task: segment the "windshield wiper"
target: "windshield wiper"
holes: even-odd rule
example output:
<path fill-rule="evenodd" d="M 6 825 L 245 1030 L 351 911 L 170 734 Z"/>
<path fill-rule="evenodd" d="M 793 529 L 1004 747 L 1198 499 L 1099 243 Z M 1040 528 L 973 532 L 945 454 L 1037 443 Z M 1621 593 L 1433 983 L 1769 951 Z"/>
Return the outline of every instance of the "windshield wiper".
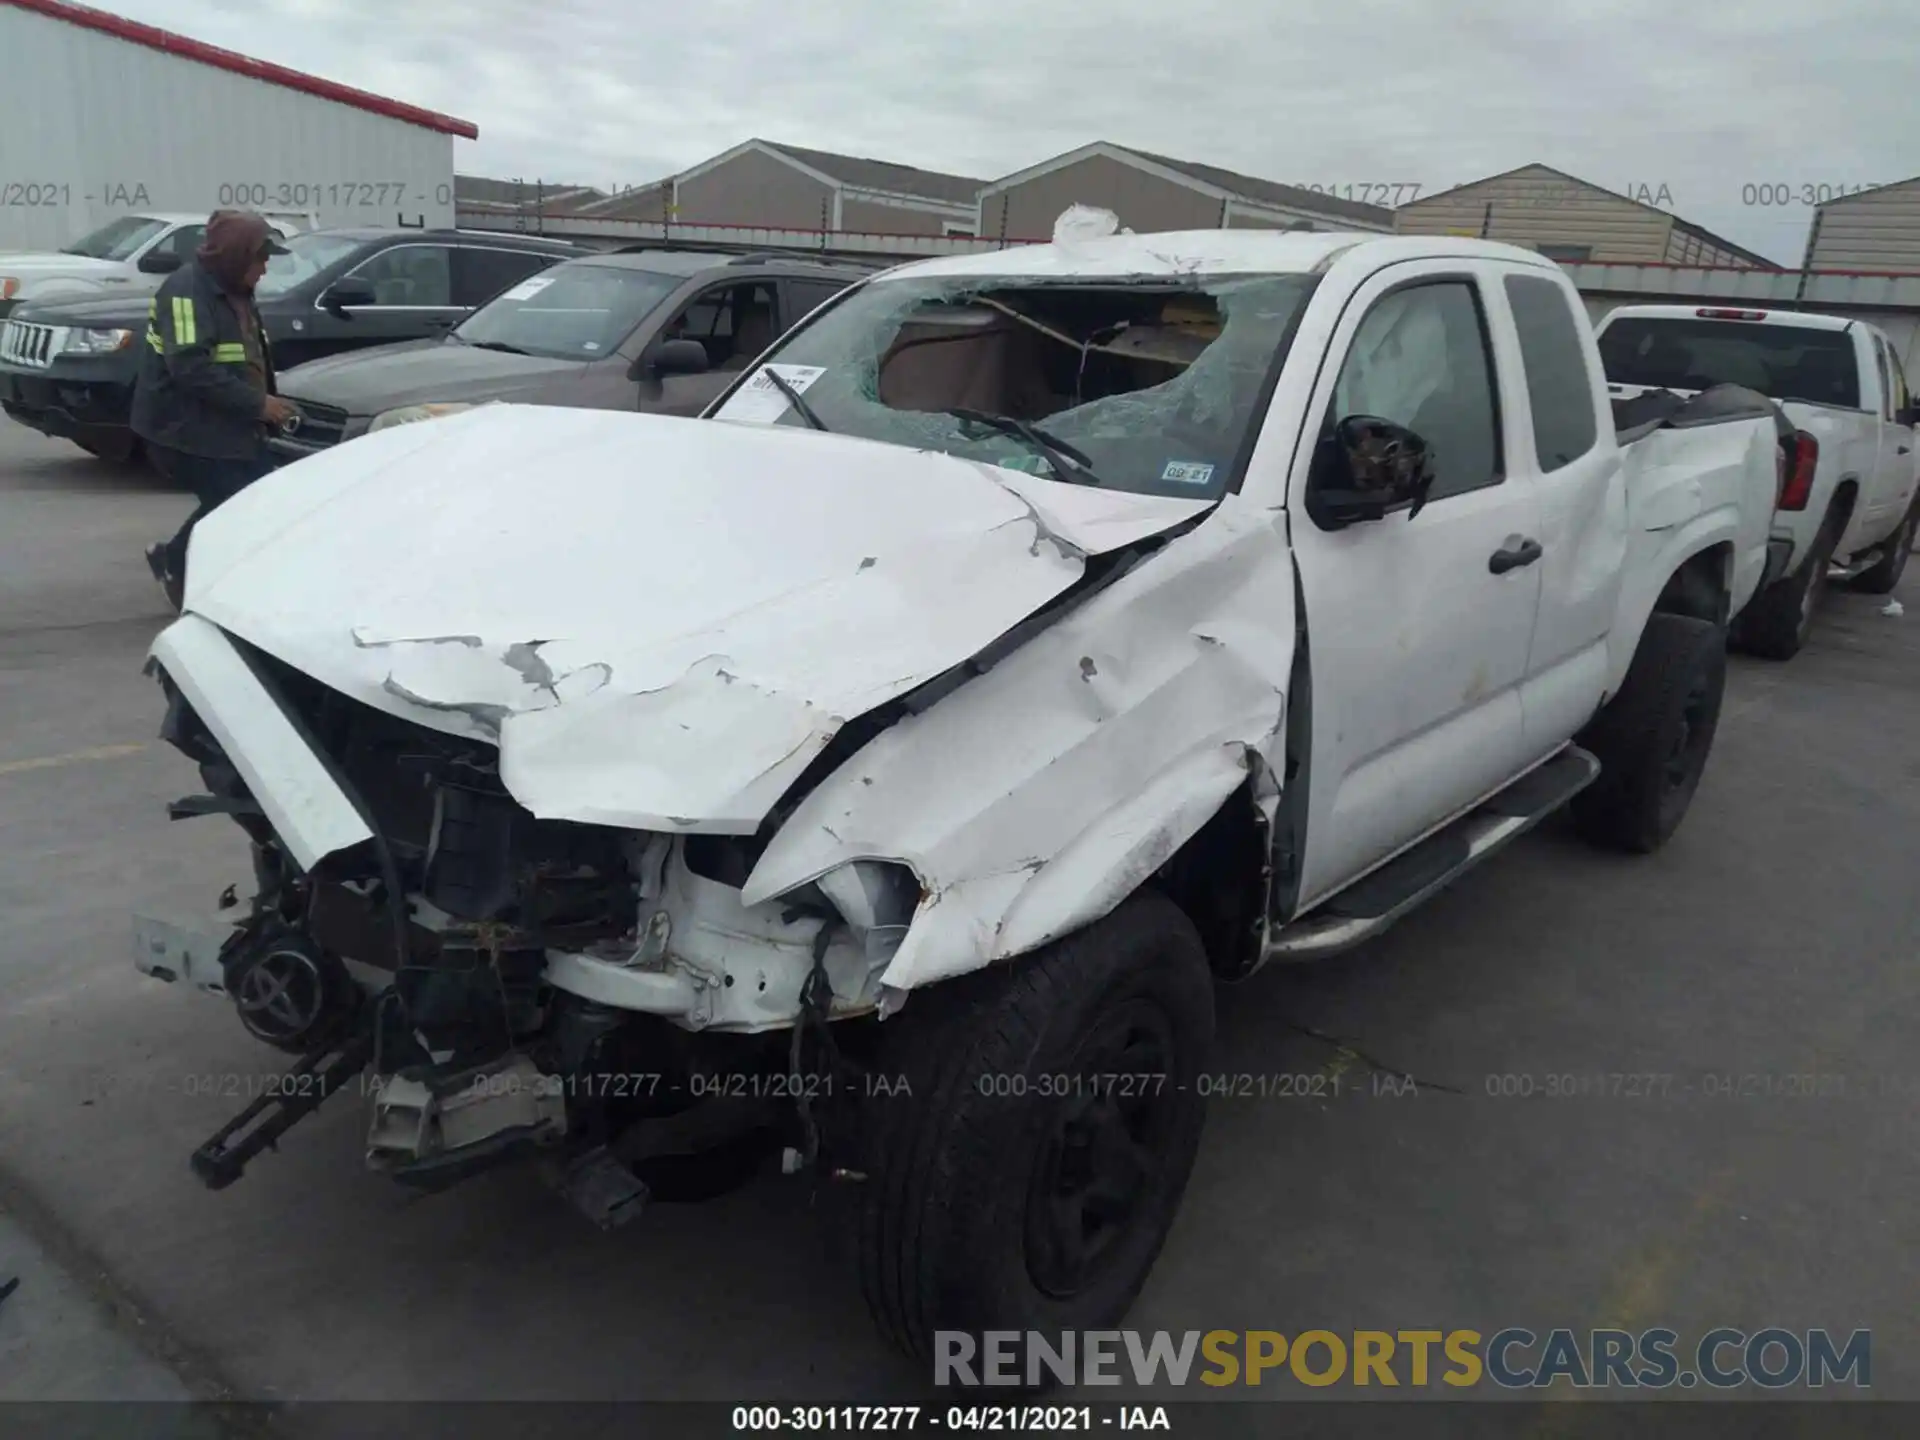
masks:
<path fill-rule="evenodd" d="M 943 412 L 969 424 L 995 431 L 1021 441 L 1049 462 L 1057 477 L 1065 481 L 1099 487 L 1104 483 L 1093 468 L 1090 457 L 1073 445 L 1025 420 L 964 407 L 954 407 Z"/>
<path fill-rule="evenodd" d="M 800 392 L 770 366 L 765 366 L 764 371 L 770 383 L 775 386 L 809 425 L 817 431 L 828 432 L 829 428 L 805 400 Z"/>
<path fill-rule="evenodd" d="M 474 348 L 480 348 L 518 355 L 527 355 L 529 352 L 519 347 L 499 341 L 468 341 L 463 339 L 461 343 L 466 344 Z"/>

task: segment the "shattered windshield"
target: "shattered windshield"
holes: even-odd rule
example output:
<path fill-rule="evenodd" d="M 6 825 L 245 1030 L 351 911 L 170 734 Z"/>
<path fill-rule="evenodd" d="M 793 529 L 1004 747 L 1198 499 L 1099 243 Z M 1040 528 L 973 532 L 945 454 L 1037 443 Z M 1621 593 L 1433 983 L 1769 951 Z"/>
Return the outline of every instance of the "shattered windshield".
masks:
<path fill-rule="evenodd" d="M 713 413 L 717 419 L 813 428 L 926 449 L 1103 488 L 1208 499 L 1223 493 L 1256 421 L 1255 411 L 1314 278 L 1301 275 L 1184 275 L 1125 279 L 952 276 L 882 280 L 861 287 L 789 339 Z"/>

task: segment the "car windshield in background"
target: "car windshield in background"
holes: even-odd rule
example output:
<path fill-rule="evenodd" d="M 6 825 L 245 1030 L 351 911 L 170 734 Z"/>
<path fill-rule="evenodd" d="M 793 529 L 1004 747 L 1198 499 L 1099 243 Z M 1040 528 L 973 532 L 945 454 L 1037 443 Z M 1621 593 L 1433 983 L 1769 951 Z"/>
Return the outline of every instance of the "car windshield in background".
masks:
<path fill-rule="evenodd" d="M 1217 275 L 1106 280 L 981 276 L 880 280 L 857 290 L 779 347 L 772 361 L 822 426 L 831 431 L 947 453 L 1062 479 L 1136 492 L 1211 499 L 1225 491 L 1294 319 L 1312 290 L 1313 277 Z M 759 419 L 759 398 L 743 387 L 715 414 Z M 793 426 L 812 423 L 791 406 L 772 423 Z"/>
<path fill-rule="evenodd" d="M 167 228 L 167 222 L 146 217 L 124 216 L 109 223 L 63 249 L 62 253 L 113 261 L 125 261 L 148 241 Z"/>
<path fill-rule="evenodd" d="M 366 242 L 345 236 L 311 232 L 284 240 L 288 253 L 271 257 L 255 293 L 264 296 L 281 293 L 305 281 L 358 250 Z"/>
<path fill-rule="evenodd" d="M 475 312 L 453 331 L 455 338 L 470 344 L 493 346 L 551 358 L 593 360 L 611 353 L 640 321 L 683 283 L 683 278 L 618 265 L 564 264 L 517 283 Z"/>
<path fill-rule="evenodd" d="M 1624 318 L 1607 327 L 1598 340 L 1605 372 L 1610 383 L 1699 392 L 1719 383 L 1744 386 L 1773 398 L 1856 409 L 1861 402 L 1853 338 L 1845 331 L 1739 321 L 1647 318 Z"/>

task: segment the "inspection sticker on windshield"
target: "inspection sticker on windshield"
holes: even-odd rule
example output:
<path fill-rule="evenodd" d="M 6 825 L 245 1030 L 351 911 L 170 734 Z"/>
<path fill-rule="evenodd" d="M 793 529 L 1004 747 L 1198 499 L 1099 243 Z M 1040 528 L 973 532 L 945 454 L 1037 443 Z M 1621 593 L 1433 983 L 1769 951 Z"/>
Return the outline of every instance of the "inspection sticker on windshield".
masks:
<path fill-rule="evenodd" d="M 1212 464 L 1195 462 L 1168 461 L 1161 475 L 1162 482 L 1186 485 L 1201 486 L 1209 483 L 1215 468 Z"/>
<path fill-rule="evenodd" d="M 526 280 L 504 292 L 501 298 L 516 301 L 524 301 L 532 298 L 554 282 L 552 276 L 539 276 Z"/>
<path fill-rule="evenodd" d="M 739 388 L 715 418 L 770 424 L 780 419 L 790 408 L 790 401 L 772 381 L 768 371 L 774 372 L 796 392 L 804 393 L 825 371 L 825 367 L 781 364 L 761 367 L 750 380 Z"/>

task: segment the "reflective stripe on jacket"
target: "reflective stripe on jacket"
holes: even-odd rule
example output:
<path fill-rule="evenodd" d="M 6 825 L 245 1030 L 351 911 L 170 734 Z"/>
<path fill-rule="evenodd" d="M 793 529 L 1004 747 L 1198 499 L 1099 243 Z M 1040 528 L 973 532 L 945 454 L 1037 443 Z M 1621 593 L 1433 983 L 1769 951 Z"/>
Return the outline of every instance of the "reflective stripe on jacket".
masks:
<path fill-rule="evenodd" d="M 211 274 L 196 261 L 168 276 L 150 302 L 148 325 L 132 402 L 131 429 L 147 441 L 184 453 L 215 458 L 248 458 L 262 445 L 262 393 L 277 393 L 267 342 L 250 301 L 237 308 Z"/>

